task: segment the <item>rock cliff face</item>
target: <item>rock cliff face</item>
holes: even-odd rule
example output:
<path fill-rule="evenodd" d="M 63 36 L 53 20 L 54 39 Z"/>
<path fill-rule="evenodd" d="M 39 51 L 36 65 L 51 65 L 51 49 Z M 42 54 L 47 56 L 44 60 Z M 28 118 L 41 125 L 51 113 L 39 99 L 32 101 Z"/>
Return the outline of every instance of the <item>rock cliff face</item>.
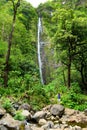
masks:
<path fill-rule="evenodd" d="M 55 69 L 55 63 L 56 63 L 54 59 L 54 49 L 52 48 L 51 47 L 52 42 L 50 37 L 49 36 L 48 31 L 47 33 L 47 28 L 46 28 L 43 15 L 41 16 L 43 17 L 39 17 L 38 20 L 38 62 L 40 74 L 40 76 L 42 84 L 48 84 L 53 78 L 52 72 L 53 73 Z"/>
<path fill-rule="evenodd" d="M 40 111 L 34 112 L 32 108 L 27 104 L 23 104 L 17 108 L 19 109 L 14 111 L 16 111 L 21 110 L 21 114 L 26 117 L 24 121 L 20 121 L 16 120 L 8 113 L 5 112 L 7 111 L 0 107 L 0 130 L 87 130 L 87 110 L 86 110 L 83 112 L 78 111 L 76 110 L 65 108 L 64 107 L 64 106 L 56 104 L 52 105 L 50 105 L 44 108 Z"/>

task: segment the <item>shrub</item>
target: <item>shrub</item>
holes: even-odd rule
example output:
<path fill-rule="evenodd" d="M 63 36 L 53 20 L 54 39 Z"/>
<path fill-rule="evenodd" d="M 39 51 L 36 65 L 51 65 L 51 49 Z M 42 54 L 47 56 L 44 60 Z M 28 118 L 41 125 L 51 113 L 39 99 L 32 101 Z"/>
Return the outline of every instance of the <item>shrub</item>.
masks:
<path fill-rule="evenodd" d="M 17 111 L 15 116 L 14 117 L 15 120 L 20 120 L 21 121 L 25 120 L 25 116 L 22 115 L 22 111 Z"/>
<path fill-rule="evenodd" d="M 77 93 L 81 93 L 81 88 L 80 88 L 78 83 L 76 82 L 72 83 L 71 86 L 70 91 L 73 92 Z"/>
<path fill-rule="evenodd" d="M 86 109 L 87 103 L 86 104 L 87 100 L 85 97 L 86 96 L 81 94 L 81 90 L 78 84 L 76 83 L 77 84 L 73 83 L 72 85 L 74 85 L 70 88 L 69 92 L 68 90 L 66 94 L 65 92 L 62 98 L 62 104 L 66 106 L 67 107 L 78 110 L 82 110 L 81 111 L 85 109 Z"/>
<path fill-rule="evenodd" d="M 3 102 L 2 106 L 8 111 L 6 112 L 10 112 L 10 111 L 12 108 L 12 104 L 10 100 L 9 99 L 5 99 Z"/>

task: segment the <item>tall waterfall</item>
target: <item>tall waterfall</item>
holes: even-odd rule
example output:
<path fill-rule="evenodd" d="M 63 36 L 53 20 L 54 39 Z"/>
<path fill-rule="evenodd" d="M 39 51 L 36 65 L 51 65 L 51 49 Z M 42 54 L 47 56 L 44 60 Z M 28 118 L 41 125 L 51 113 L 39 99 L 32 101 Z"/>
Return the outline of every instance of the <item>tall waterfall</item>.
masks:
<path fill-rule="evenodd" d="M 38 23 L 38 59 L 39 69 L 40 73 L 41 83 L 44 84 L 42 70 L 42 66 L 41 53 L 41 47 L 42 45 L 41 42 L 42 44 L 41 40 L 42 26 L 41 19 L 39 16 Z"/>

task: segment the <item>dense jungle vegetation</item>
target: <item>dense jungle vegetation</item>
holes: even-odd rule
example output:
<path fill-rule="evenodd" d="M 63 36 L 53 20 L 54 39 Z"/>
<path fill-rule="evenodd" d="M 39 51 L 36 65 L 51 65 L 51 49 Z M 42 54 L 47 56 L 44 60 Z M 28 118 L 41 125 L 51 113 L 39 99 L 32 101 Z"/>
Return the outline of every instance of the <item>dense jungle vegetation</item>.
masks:
<path fill-rule="evenodd" d="M 61 102 L 64 106 L 79 110 L 83 110 L 87 108 L 87 49 L 87 0 L 54 0 L 50 1 L 50 0 L 43 4 L 40 4 L 36 9 L 29 3 L 24 0 L 0 0 L 0 102 L 5 105 L 9 106 L 10 102 L 27 102 L 34 107 L 35 110 L 39 109 L 47 104 L 51 104 L 58 103 L 57 98 L 57 94 L 60 93 L 61 95 Z M 43 37 L 44 42 L 50 42 L 45 46 L 46 60 L 44 66 L 45 66 L 44 73 L 45 79 L 45 83 L 43 86 L 41 83 L 39 71 L 38 61 L 37 54 L 37 43 L 38 17 L 41 17 L 42 21 L 43 29 L 43 34 L 42 39 Z"/>

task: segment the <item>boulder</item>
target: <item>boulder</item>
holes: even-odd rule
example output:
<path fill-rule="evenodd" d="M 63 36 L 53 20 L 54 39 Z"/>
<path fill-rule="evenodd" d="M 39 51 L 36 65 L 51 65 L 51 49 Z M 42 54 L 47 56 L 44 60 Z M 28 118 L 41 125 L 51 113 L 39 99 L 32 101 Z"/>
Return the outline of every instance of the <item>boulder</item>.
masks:
<path fill-rule="evenodd" d="M 5 115 L 6 111 L 5 109 L 0 106 L 0 118 Z"/>
<path fill-rule="evenodd" d="M 75 130 L 82 130 L 80 126 L 74 126 Z"/>
<path fill-rule="evenodd" d="M 43 118 L 43 120 L 46 116 L 46 112 L 44 111 L 40 111 L 36 112 L 32 117 L 32 121 L 33 120 L 37 122 L 40 121 L 38 120 Z"/>
<path fill-rule="evenodd" d="M 50 110 L 50 112 L 52 115 L 61 117 L 64 113 L 65 108 L 64 107 L 64 106 L 57 104 L 56 104 L 52 106 Z"/>
<path fill-rule="evenodd" d="M 22 110 L 22 113 L 21 113 L 26 119 L 30 120 L 31 118 L 31 113 L 27 110 Z"/>
<path fill-rule="evenodd" d="M 79 124 L 79 123 L 83 124 L 87 124 L 87 116 L 86 116 L 82 113 L 80 113 L 69 117 L 67 121 L 73 123 L 71 122 L 75 122 Z"/>
<path fill-rule="evenodd" d="M 27 103 L 22 104 L 19 108 L 20 111 L 20 109 L 25 110 L 31 111 L 29 110 L 31 110 L 31 106 Z"/>
<path fill-rule="evenodd" d="M 44 119 L 40 119 L 38 123 L 40 126 L 44 125 L 48 122 Z"/>
<path fill-rule="evenodd" d="M 7 114 L 0 120 L 0 126 L 1 126 L 1 128 L 3 128 L 3 130 L 5 129 L 5 130 L 25 130 L 25 124 L 22 122 L 21 121 L 14 120 L 13 117 L 11 115 Z M 7 129 L 6 128 L 7 128 Z"/>
<path fill-rule="evenodd" d="M 5 126 L 1 125 L 0 126 L 0 130 L 8 130 Z"/>
<path fill-rule="evenodd" d="M 48 111 L 46 111 L 46 118 L 48 121 L 51 116 L 52 116 L 50 112 Z"/>
<path fill-rule="evenodd" d="M 65 113 L 63 114 L 68 115 L 70 116 L 78 113 L 78 111 L 73 109 L 65 108 Z"/>
<path fill-rule="evenodd" d="M 45 130 L 49 130 L 49 129 L 54 127 L 54 123 L 52 121 L 48 121 L 46 124 L 41 127 L 42 128 Z"/>

